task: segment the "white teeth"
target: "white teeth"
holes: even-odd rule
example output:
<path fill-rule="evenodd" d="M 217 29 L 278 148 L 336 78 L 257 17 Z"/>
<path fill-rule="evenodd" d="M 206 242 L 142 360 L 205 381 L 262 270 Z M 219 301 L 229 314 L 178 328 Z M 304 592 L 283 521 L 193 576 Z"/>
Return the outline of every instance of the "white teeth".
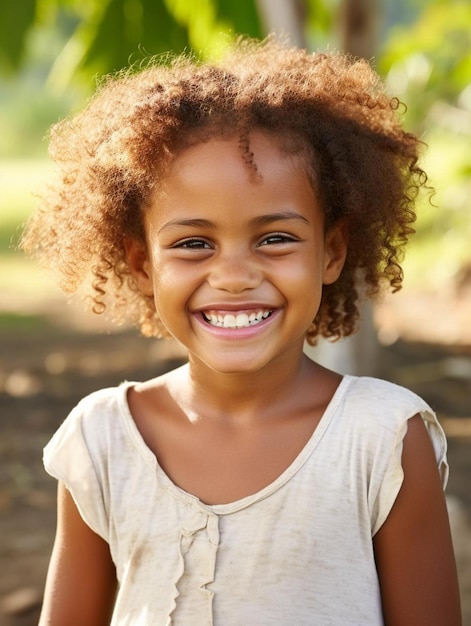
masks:
<path fill-rule="evenodd" d="M 243 328 L 258 324 L 264 319 L 265 319 L 271 314 L 271 310 L 260 310 L 259 312 L 232 314 L 228 314 L 224 315 L 213 312 L 205 312 L 204 317 L 211 325 L 226 328 Z"/>
<path fill-rule="evenodd" d="M 243 327 L 247 327 L 249 324 L 249 318 L 247 314 L 243 313 L 236 315 L 236 325 L 238 328 Z"/>
<path fill-rule="evenodd" d="M 226 328 L 236 328 L 237 326 L 237 321 L 235 316 L 231 314 L 229 314 L 224 316 L 223 321 L 223 326 Z"/>

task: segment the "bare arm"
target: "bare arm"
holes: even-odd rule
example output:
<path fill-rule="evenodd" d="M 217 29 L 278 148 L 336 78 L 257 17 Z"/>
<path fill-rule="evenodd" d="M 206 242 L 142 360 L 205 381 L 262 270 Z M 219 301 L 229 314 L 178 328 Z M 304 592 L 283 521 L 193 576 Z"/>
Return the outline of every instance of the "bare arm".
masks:
<path fill-rule="evenodd" d="M 461 626 L 459 590 L 446 504 L 431 442 L 420 415 L 409 420 L 408 430 L 404 443 L 402 462 L 404 473 L 404 481 L 395 503 L 388 518 L 374 538 L 375 553 L 381 589 L 385 626 Z"/>
<path fill-rule="evenodd" d="M 88 527 L 81 517 L 69 492 L 60 482 L 58 492 L 58 520 L 56 537 L 48 572 L 43 609 L 41 615 L 39 626 L 104 626 L 110 623 L 117 585 L 115 571 L 111 558 L 108 544 Z"/>

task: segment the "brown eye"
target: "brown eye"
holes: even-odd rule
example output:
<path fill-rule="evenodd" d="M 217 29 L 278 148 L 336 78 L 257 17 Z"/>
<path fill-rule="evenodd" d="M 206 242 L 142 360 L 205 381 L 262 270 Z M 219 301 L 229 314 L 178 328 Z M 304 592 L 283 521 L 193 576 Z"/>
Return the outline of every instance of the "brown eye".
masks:
<path fill-rule="evenodd" d="M 260 241 L 259 246 L 272 245 L 288 243 L 292 243 L 298 241 L 291 236 L 284 234 L 278 233 L 276 234 L 272 234 L 266 237 Z"/>
<path fill-rule="evenodd" d="M 211 248 L 210 244 L 206 241 L 202 239 L 196 238 L 191 238 L 176 243 L 173 247 L 178 248 L 197 250 L 209 249 Z"/>

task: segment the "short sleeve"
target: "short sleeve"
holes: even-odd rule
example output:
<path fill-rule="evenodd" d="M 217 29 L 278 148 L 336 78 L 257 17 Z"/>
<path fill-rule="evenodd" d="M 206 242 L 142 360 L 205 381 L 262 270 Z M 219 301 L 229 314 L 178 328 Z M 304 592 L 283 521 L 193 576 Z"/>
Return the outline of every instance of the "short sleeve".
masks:
<path fill-rule="evenodd" d="M 44 450 L 43 459 L 45 469 L 50 475 L 64 483 L 70 492 L 83 519 L 89 527 L 106 541 L 108 541 L 108 526 L 102 486 L 100 485 L 83 431 L 84 406 L 82 401 L 69 415 L 56 432 Z"/>
<path fill-rule="evenodd" d="M 402 455 L 404 439 L 407 433 L 408 421 L 417 414 L 421 415 L 433 446 L 436 460 L 443 487 L 444 490 L 447 483 L 449 470 L 446 456 L 447 450 L 447 444 L 445 434 L 432 409 L 417 397 L 411 394 L 412 398 L 417 398 L 418 406 L 410 407 L 404 418 L 397 423 L 397 428 L 390 451 L 381 462 L 381 471 L 374 473 L 370 484 L 372 532 L 373 536 L 381 527 L 386 520 L 393 506 L 402 485 L 404 477 L 402 465 Z"/>

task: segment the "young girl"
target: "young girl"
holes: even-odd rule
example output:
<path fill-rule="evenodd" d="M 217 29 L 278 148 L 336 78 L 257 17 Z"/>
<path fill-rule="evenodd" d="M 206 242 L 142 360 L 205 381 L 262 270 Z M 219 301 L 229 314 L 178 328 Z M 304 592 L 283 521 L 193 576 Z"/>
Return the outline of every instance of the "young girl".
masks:
<path fill-rule="evenodd" d="M 400 254 L 412 230 L 414 200 L 427 179 L 417 162 L 420 141 L 402 130 L 397 118 L 398 100 L 388 98 L 368 64 L 337 54 L 311 54 L 270 41 L 262 43 L 242 42 L 219 64 L 201 64 L 184 57 L 106 82 L 83 113 L 53 128 L 50 150 L 60 169 L 25 233 L 24 246 L 58 271 L 62 286 L 71 292 L 83 286 L 96 311 L 137 322 L 146 336 L 173 336 L 188 349 L 187 365 L 147 382 L 125 382 L 117 388 L 99 390 L 78 404 L 45 449 L 45 469 L 59 480 L 57 535 L 48 576 L 41 624 L 141 626 L 331 625 L 456 626 L 460 623 L 458 587 L 443 488 L 447 475 L 445 436 L 431 409 L 413 393 L 384 381 L 340 375 L 309 360 L 302 351 L 305 339 L 313 345 L 319 336 L 337 339 L 355 331 L 358 286 L 374 297 L 384 282 L 399 290 L 402 277 Z"/>

